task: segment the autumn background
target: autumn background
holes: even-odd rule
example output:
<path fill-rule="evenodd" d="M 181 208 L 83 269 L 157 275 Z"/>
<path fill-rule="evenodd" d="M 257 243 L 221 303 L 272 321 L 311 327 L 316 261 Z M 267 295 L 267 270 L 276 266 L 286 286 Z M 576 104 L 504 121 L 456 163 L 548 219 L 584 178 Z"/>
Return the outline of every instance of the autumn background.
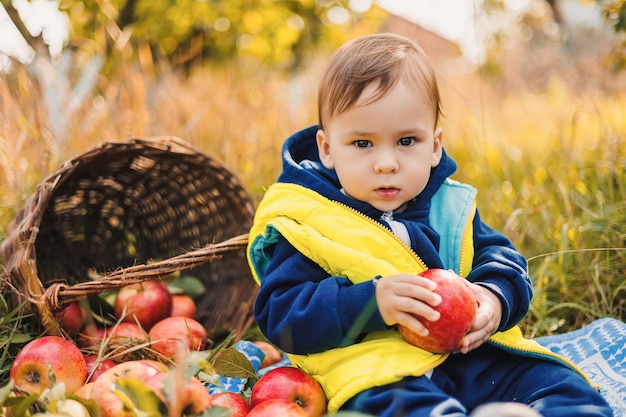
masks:
<path fill-rule="evenodd" d="M 59 8 L 70 20 L 69 40 L 60 54 L 50 52 L 43 37 L 29 33 L 10 0 L 2 3 L 35 53 L 27 63 L 11 59 L 0 75 L 0 241 L 4 238 L 5 228 L 40 182 L 61 163 L 107 141 L 122 141 L 134 137 L 177 136 L 219 160 L 239 177 L 256 202 L 279 173 L 281 142 L 291 133 L 316 122 L 316 87 L 325 59 L 341 43 L 362 34 L 392 30 L 418 39 L 435 63 L 443 92 L 445 145 L 460 166 L 456 179 L 477 185 L 480 212 L 485 221 L 506 234 L 527 257 L 536 292 L 531 311 L 522 324 L 526 335 L 535 336 L 566 332 L 604 316 L 626 319 L 626 77 L 623 72 L 626 7 L 623 1 L 587 1 L 587 6 L 601 10 L 603 23 L 599 28 L 572 27 L 559 12 L 559 2 L 531 1 L 532 7 L 491 35 L 484 60 L 476 64 L 467 61 L 456 44 L 380 7 L 377 3 L 356 9 L 354 1 L 318 0 L 149 1 L 141 0 L 60 1 Z M 3 286 L 0 307 L 0 366 L 6 371 L 14 352 L 11 345 L 28 339 L 5 300 L 9 288 Z M 474 17 L 479 26 L 502 20 L 506 10 L 504 1 L 476 2 Z"/>

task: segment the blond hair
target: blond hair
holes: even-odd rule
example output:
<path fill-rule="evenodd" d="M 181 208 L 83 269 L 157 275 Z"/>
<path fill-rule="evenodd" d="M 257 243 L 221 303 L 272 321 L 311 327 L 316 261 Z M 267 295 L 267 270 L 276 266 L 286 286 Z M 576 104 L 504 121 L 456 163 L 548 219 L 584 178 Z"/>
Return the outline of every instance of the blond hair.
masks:
<path fill-rule="evenodd" d="M 367 104 L 376 101 L 394 86 L 401 79 L 417 91 L 421 90 L 432 104 L 436 127 L 441 113 L 441 102 L 435 72 L 425 53 L 415 41 L 405 37 L 389 33 L 382 33 L 359 37 L 341 46 L 332 56 L 323 74 L 318 91 L 318 116 L 320 129 L 324 129 L 324 122 L 351 108 L 358 100 L 366 87 L 373 83 L 378 83 L 377 88 Z"/>

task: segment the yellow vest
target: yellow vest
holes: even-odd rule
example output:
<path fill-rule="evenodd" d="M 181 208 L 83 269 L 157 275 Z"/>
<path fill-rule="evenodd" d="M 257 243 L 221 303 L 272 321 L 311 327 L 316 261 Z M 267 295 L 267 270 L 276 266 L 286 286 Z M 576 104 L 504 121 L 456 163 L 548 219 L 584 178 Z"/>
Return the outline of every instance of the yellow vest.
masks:
<path fill-rule="evenodd" d="M 330 275 L 344 277 L 355 283 L 371 280 L 374 275 L 386 276 L 401 273 L 419 274 L 427 268 L 423 261 L 407 246 L 385 227 L 346 205 L 332 201 L 309 189 L 295 184 L 277 183 L 270 187 L 258 207 L 249 236 L 248 259 L 255 280 L 260 283 L 269 258 L 266 251 L 280 234 L 305 256 L 318 264 Z M 292 363 L 313 376 L 323 387 L 328 400 L 328 411 L 333 414 L 349 399 L 367 389 L 396 382 L 408 376 L 421 376 L 446 360 L 448 354 L 435 354 L 416 347 L 406 342 L 396 329 L 368 333 L 360 343 L 323 352 L 306 355 L 289 355 Z M 507 331 L 497 333 L 491 337 L 490 342 L 506 349 L 532 356 L 545 357 L 564 364 L 582 373 L 570 362 L 532 340 L 524 339 L 521 330 L 517 326 Z M 466 275 L 470 272 L 473 255 L 472 215 L 462 231 L 464 251 L 472 251 L 470 256 L 463 256 L 460 270 Z"/>

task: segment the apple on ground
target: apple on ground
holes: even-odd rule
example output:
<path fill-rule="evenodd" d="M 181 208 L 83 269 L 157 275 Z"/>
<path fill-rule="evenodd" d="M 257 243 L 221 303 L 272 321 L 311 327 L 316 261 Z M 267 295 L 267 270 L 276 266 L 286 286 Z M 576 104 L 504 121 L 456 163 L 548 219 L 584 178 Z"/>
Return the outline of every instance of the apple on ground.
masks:
<path fill-rule="evenodd" d="M 119 322 L 114 326 L 107 329 L 106 335 L 108 339 L 126 343 L 131 342 L 145 342 L 147 339 L 147 335 L 143 329 L 139 325 L 135 323 L 125 322 Z"/>
<path fill-rule="evenodd" d="M 265 356 L 260 367 L 264 368 L 270 366 L 279 362 L 282 360 L 282 356 L 279 350 L 272 344 L 266 341 L 261 340 L 257 340 L 252 342 L 264 352 Z"/>
<path fill-rule="evenodd" d="M 82 328 L 85 320 L 85 315 L 78 302 L 72 302 L 55 314 L 61 328 L 72 338 L 76 337 Z"/>
<path fill-rule="evenodd" d="M 246 417 L 250 411 L 250 407 L 247 401 L 240 394 L 233 392 L 225 391 L 219 393 L 213 394 L 212 398 L 212 402 L 213 406 L 220 406 L 226 408 L 230 412 L 229 417 Z"/>
<path fill-rule="evenodd" d="M 271 399 L 263 402 L 253 407 L 247 415 L 247 417 L 307 417 L 307 414 L 303 408 L 291 401 L 278 398 L 276 399 Z"/>
<path fill-rule="evenodd" d="M 77 343 L 80 347 L 87 348 L 85 347 L 99 346 L 102 342 L 105 337 L 107 332 L 106 328 L 101 325 L 92 323 L 85 326 L 79 333 L 77 337 Z"/>
<path fill-rule="evenodd" d="M 87 400 L 91 398 L 91 393 L 94 383 L 95 382 L 87 382 L 82 386 L 77 389 L 73 394 L 83 399 Z"/>
<path fill-rule="evenodd" d="M 157 281 L 150 280 L 128 285 L 119 289 L 114 304 L 114 313 L 116 317 L 124 322 L 139 323 L 141 327 L 147 331 L 157 322 L 170 315 L 172 303 L 172 296 L 164 283 Z"/>
<path fill-rule="evenodd" d="M 167 406 L 169 415 L 174 416 L 184 416 L 182 415 L 196 416 L 201 414 L 212 406 L 212 397 L 206 387 L 196 377 L 192 376 L 185 382 L 185 375 L 178 369 L 153 375 L 153 376 L 146 380 L 146 384 L 155 391 L 155 392 Z"/>
<path fill-rule="evenodd" d="M 183 357 L 193 350 L 197 351 L 202 350 L 206 347 L 207 339 L 207 331 L 202 324 L 191 318 L 178 316 L 176 317 L 168 317 L 156 323 L 150 330 L 148 334 L 152 349 L 166 358 L 172 358 L 177 359 L 179 355 Z"/>
<path fill-rule="evenodd" d="M 103 373 L 117 364 L 112 359 L 103 359 L 96 355 L 84 354 L 85 361 L 87 366 L 87 382 L 93 382 Z"/>
<path fill-rule="evenodd" d="M 108 328 L 106 337 L 109 343 L 109 346 L 111 357 L 119 357 L 122 359 L 132 359 L 132 352 L 129 350 L 133 347 L 147 342 L 147 336 L 143 329 L 136 323 L 122 322 L 118 322 L 115 326 Z"/>
<path fill-rule="evenodd" d="M 164 364 L 155 360 L 145 359 L 139 359 L 120 363 L 109 369 L 99 376 L 91 388 L 90 399 L 93 399 L 99 407 L 103 417 L 131 417 L 134 415 L 129 412 L 123 412 L 123 401 L 115 392 L 115 381 L 119 378 L 133 378 L 141 381 L 145 383 L 152 377 L 157 374 L 167 372 L 169 368 Z"/>
<path fill-rule="evenodd" d="M 194 318 L 197 310 L 196 302 L 188 295 L 184 294 L 173 294 L 172 297 L 172 305 L 171 309 L 170 316 L 181 316 L 185 317 Z"/>
<path fill-rule="evenodd" d="M 289 401 L 297 405 L 302 408 L 308 417 L 321 417 L 326 414 L 327 406 L 325 394 L 319 382 L 306 372 L 298 368 L 290 366 L 286 366 L 273 369 L 261 376 L 252 389 L 250 399 L 250 404 L 252 412 L 258 406 L 264 402 L 274 399 L 280 399 Z"/>
<path fill-rule="evenodd" d="M 419 275 L 433 280 L 437 285 L 435 292 L 441 296 L 442 300 L 441 304 L 434 308 L 441 313 L 439 320 L 433 322 L 417 317 L 430 333 L 426 336 L 420 335 L 404 325 L 399 324 L 398 329 L 407 342 L 434 353 L 446 353 L 453 352 L 459 349 L 461 341 L 470 328 L 475 318 L 477 311 L 477 302 L 470 286 L 469 282 L 452 271 L 443 269 L 428 269 Z"/>
<path fill-rule="evenodd" d="M 10 377 L 15 383 L 16 387 L 30 394 L 43 392 L 47 388 L 51 388 L 51 382 L 49 378 L 49 372 L 55 375 L 56 383 L 65 383 L 66 393 L 72 393 L 84 384 L 87 376 L 87 368 L 85 360 L 80 350 L 74 343 L 58 336 L 43 336 L 27 343 L 17 354 L 11 366 Z"/>

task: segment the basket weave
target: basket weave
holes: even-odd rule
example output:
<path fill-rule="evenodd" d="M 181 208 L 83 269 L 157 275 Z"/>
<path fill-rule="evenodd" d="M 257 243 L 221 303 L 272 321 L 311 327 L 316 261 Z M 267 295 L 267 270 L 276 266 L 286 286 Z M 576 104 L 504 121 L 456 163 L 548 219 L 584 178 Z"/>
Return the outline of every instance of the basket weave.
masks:
<path fill-rule="evenodd" d="M 182 270 L 202 280 L 207 291 L 197 303 L 197 319 L 211 332 L 222 330 L 238 330 L 239 337 L 252 323 L 252 305 L 257 290 L 245 258 L 246 233 L 251 225 L 254 209 L 250 196 L 234 175 L 216 161 L 175 137 L 158 137 L 120 142 L 108 142 L 62 165 L 39 185 L 7 228 L 6 237 L 0 248 L 4 266 L 2 284 L 13 288 L 12 305 L 17 306 L 25 301 L 25 309 L 50 334 L 62 334 L 55 312 L 71 302 L 100 292 L 117 289 L 130 283 L 150 279 Z M 95 281 L 88 278 L 95 270 L 101 277 Z"/>

